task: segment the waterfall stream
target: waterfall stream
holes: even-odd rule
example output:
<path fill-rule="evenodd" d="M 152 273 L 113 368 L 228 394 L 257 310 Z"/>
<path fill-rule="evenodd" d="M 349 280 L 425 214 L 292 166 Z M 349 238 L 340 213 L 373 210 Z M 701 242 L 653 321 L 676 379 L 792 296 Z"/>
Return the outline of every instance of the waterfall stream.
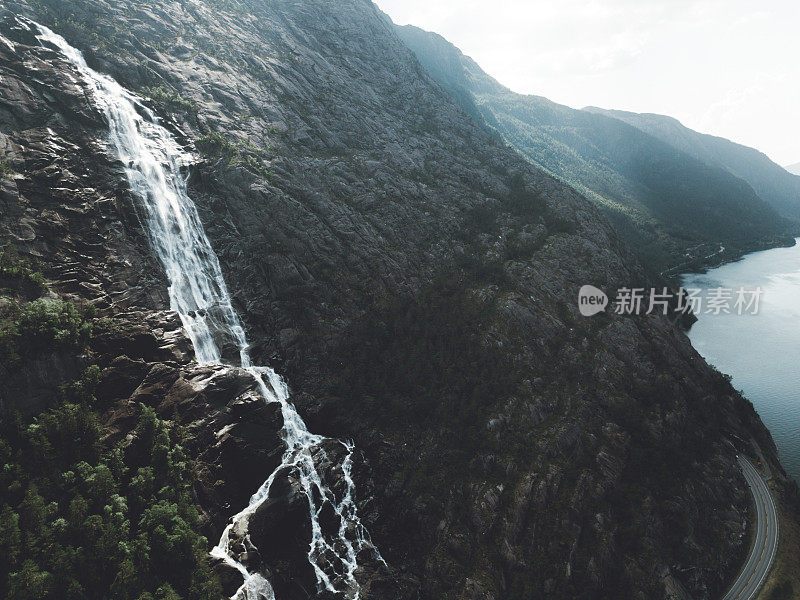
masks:
<path fill-rule="evenodd" d="M 43 46 L 52 45 L 74 66 L 108 121 L 110 147 L 125 167 L 126 176 L 150 244 L 163 266 L 168 280 L 171 309 L 177 312 L 192 343 L 198 364 L 222 364 L 224 348 L 238 348 L 240 365 L 254 377 L 266 401 L 280 404 L 284 423 L 282 433 L 286 448 L 281 464 L 252 496 L 249 505 L 231 519 L 212 555 L 223 560 L 242 574 L 244 582 L 232 598 L 236 600 L 273 600 L 275 596 L 269 581 L 259 572 L 249 572 L 243 556 L 256 549 L 249 537 L 248 520 L 270 496 L 270 491 L 277 474 L 289 468 L 308 501 L 312 538 L 309 542 L 308 558 L 316 575 L 318 588 L 347 599 L 358 600 L 360 589 L 356 579 L 357 557 L 363 551 L 371 552 L 376 559 L 383 562 L 358 517 L 351 468 L 352 444 L 328 439 L 310 432 L 290 401 L 287 385 L 271 368 L 252 365 L 244 329 L 233 306 L 218 259 L 209 242 L 195 205 L 187 193 L 186 172 L 193 158 L 139 99 L 112 79 L 90 68 L 79 51 L 50 29 L 30 22 L 39 32 L 37 37 Z M 344 486 L 338 497 L 325 481 L 325 473 L 315 462 L 314 457 L 324 456 L 323 442 L 342 444 L 345 458 L 338 466 Z M 322 524 L 320 517 L 324 507 L 335 514 L 334 526 Z"/>

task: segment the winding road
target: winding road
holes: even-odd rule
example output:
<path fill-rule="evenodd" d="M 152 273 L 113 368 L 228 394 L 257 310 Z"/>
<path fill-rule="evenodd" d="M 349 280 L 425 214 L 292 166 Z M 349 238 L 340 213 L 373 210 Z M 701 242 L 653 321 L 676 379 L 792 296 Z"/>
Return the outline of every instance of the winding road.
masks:
<path fill-rule="evenodd" d="M 724 596 L 722 600 L 751 600 L 755 598 L 766 578 L 773 563 L 777 551 L 779 530 L 777 511 L 772 497 L 764 479 L 746 458 L 739 456 L 738 458 L 741 468 L 755 501 L 756 511 L 756 529 L 754 542 L 747 560 L 741 572 L 730 589 Z"/>

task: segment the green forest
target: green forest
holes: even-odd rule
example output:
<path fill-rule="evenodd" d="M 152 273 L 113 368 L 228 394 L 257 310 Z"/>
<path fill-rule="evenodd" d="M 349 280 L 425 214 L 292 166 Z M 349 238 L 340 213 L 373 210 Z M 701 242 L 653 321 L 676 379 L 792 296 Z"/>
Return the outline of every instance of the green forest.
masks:
<path fill-rule="evenodd" d="M 27 420 L 18 413 L 7 414 L 0 422 L 0 583 L 0 597 L 16 600 L 179 600 L 220 599 L 222 588 L 210 568 L 207 557 L 208 541 L 198 533 L 199 517 L 192 500 L 193 467 L 182 446 L 184 435 L 180 427 L 158 417 L 152 408 L 140 405 L 138 423 L 128 444 L 108 444 L 94 391 L 102 374 L 96 365 L 89 365 L 78 379 L 63 386 L 56 405 Z M 83 307 L 45 296 L 44 279 L 33 264 L 20 260 L 11 248 L 0 253 L 0 365 L 9 372 L 26 360 L 57 351 L 84 355 L 93 335 L 111 324 L 97 317 L 91 304 Z"/>

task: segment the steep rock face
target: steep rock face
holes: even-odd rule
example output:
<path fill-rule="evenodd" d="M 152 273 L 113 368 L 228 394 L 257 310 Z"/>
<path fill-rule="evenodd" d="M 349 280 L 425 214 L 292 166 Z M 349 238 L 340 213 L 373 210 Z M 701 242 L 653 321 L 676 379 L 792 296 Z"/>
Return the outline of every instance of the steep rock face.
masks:
<path fill-rule="evenodd" d="M 725 246 L 725 258 L 734 259 L 763 245 L 790 242 L 786 234 L 797 228 L 783 217 L 794 218 L 795 214 L 784 209 L 797 199 L 786 192 L 793 188 L 780 178 L 781 184 L 770 187 L 762 167 L 759 178 L 747 178 L 754 164 L 738 159 L 738 169 L 729 168 L 722 160 L 707 160 L 693 148 L 671 142 L 649 128 L 641 127 L 627 119 L 609 119 L 610 112 L 576 110 L 541 97 L 514 93 L 487 75 L 477 64 L 441 36 L 409 25 L 395 29 L 433 76 L 468 112 L 492 129 L 536 165 L 578 189 L 597 204 L 613 222 L 622 236 L 652 265 L 660 270 L 692 262 L 695 268 L 703 266 L 704 257 L 715 254 L 720 245 Z M 775 203 L 775 188 L 783 186 L 783 196 Z M 760 154 L 748 148 L 751 155 Z"/>
<path fill-rule="evenodd" d="M 390 566 L 406 573 L 361 573 L 366 592 L 376 598 L 664 597 L 664 573 L 677 575 L 699 599 L 723 588 L 743 553 L 748 497 L 728 440 L 744 448 L 754 436 L 774 461 L 772 441 L 750 406 L 694 352 L 685 337 L 666 318 L 602 316 L 586 321 L 577 312 L 576 290 L 587 282 L 608 290 L 648 280 L 597 210 L 578 194 L 528 165 L 472 121 L 430 78 L 370 3 L 360 1 L 306 2 L 11 1 L 6 6 L 57 28 L 97 67 L 144 95 L 198 153 L 190 184 L 261 361 L 273 363 L 287 374 L 299 408 L 315 432 L 354 438 L 361 454 L 354 468 L 361 516 Z M 40 255 L 55 288 L 69 295 L 71 280 L 98 284 L 75 293 L 76 299 L 99 302 L 108 314 L 164 309 L 163 281 L 126 203 L 120 169 L 105 156 L 102 124 L 67 64 L 18 35 L 5 57 L 3 89 L 33 89 L 1 105 L 7 139 L 22 140 L 32 126 L 41 128 L 39 147 L 14 141 L 15 189 L 31 188 L 10 202 L 2 240 L 15 240 L 23 252 Z M 242 507 L 280 454 L 279 425 L 236 370 L 192 368 L 174 334 L 174 318 L 137 356 L 127 356 L 135 327 L 105 341 L 103 392 L 109 403 L 109 427 L 126 436 L 126 407 L 141 401 L 185 416 L 201 471 L 197 494 L 208 515 L 209 538 L 215 540 L 226 518 Z M 292 576 L 305 568 L 290 531 L 286 565 L 270 563 L 288 598 L 305 598 Z M 59 197 L 77 166 L 47 177 L 47 167 L 27 162 L 41 147 L 46 160 L 85 165 L 82 178 Z M 68 213 L 77 225 L 55 234 L 21 235 L 26 223 L 36 234 L 51 224 L 50 211 Z M 267 526 L 296 511 L 289 480 L 283 502 L 259 517 Z M 56 89 L 71 89 L 69 101 L 47 104 Z M 28 111 L 40 115 L 40 126 L 17 120 Z M 47 146 L 58 135 L 71 145 Z M 0 32 L 13 39 L 13 20 Z"/>
<path fill-rule="evenodd" d="M 70 69 L 66 60 L 49 51 L 29 47 L 21 57 L 8 41 L 0 45 L 3 79 L 0 91 L 1 115 L 0 148 L 9 167 L 0 187 L 0 229 L 4 241 L 13 243 L 27 254 L 40 259 L 45 268 L 44 274 L 63 296 L 93 300 L 99 307 L 140 305 L 152 307 L 163 303 L 164 287 L 155 262 L 144 249 L 144 232 L 130 226 L 132 214 L 121 170 L 111 162 L 103 139 L 107 126 L 77 79 L 64 76 Z M 7 20 L 5 36 L 30 46 L 38 45 L 31 34 Z"/>
<path fill-rule="evenodd" d="M 109 159 L 102 141 L 105 124 L 76 80 L 64 77 L 68 64 L 52 53 L 28 48 L 21 54 L 11 41 L 38 46 L 29 31 L 6 19 L 0 49 L 3 83 L 0 87 L 0 143 L 6 168 L 0 186 L 0 237 L 3 245 L 12 244 L 25 255 L 39 260 L 53 290 L 65 299 L 95 303 L 99 309 L 124 308 L 134 305 L 153 307 L 159 303 L 159 291 L 164 287 L 157 275 L 157 268 L 142 247 L 143 234 L 124 225 L 130 215 L 120 172 Z M 8 370 L 0 364 L 4 385 L 0 396 L 4 410 L 20 409 L 31 414 L 45 407 L 55 396 L 61 383 L 79 372 L 86 361 L 78 357 L 52 354 L 39 357 L 21 369 Z"/>
<path fill-rule="evenodd" d="M 266 403 L 250 373 L 230 366 L 196 366 L 194 352 L 177 315 L 167 311 L 166 279 L 150 250 L 121 166 L 111 159 L 105 139 L 109 128 L 91 100 L 91 94 L 69 63 L 55 50 L 40 47 L 32 24 L 4 11 L 2 15 L 3 80 L 0 108 L 8 169 L 3 171 L 4 217 L 0 248 L 10 247 L 43 270 L 47 286 L 27 294 L 24 286 L 6 287 L 14 280 L 0 281 L 0 318 L 6 317 L 7 302 L 36 300 L 44 291 L 44 302 L 72 302 L 80 307 L 91 306 L 101 314 L 87 343 L 76 357 L 72 346 L 23 354 L 23 361 L 0 353 L 0 412 L 5 419 L 11 411 L 20 411 L 26 419 L 55 404 L 89 364 L 100 368 L 96 397 L 108 446 L 121 445 L 127 456 L 136 456 L 138 443 L 134 432 L 143 407 L 153 407 L 160 416 L 182 425 L 187 436 L 184 442 L 195 465 L 194 493 L 203 511 L 201 529 L 208 539 L 217 540 L 230 515 L 248 504 L 252 494 L 278 465 L 285 450 L 280 405 Z M 276 581 L 291 581 L 294 592 L 305 595 L 315 588 L 316 578 L 306 560 L 307 526 L 295 531 L 298 552 L 269 565 Z M 360 579 L 366 589 L 382 589 L 382 599 L 403 586 L 403 579 L 386 566 L 364 559 Z M 226 589 L 232 594 L 243 582 L 238 572 L 216 563 Z M 265 532 L 259 548 L 268 557 L 280 556 L 282 542 Z M 330 467 L 329 481 L 344 489 L 343 473 Z M 282 506 L 285 499 L 279 495 L 272 504 Z"/>

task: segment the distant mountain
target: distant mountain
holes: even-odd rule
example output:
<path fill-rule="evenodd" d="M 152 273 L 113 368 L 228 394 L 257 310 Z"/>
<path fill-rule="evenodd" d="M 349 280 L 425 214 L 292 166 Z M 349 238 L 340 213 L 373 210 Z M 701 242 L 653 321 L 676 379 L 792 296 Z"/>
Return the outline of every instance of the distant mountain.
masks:
<path fill-rule="evenodd" d="M 750 184 L 719 164 L 704 160 L 617 118 L 560 105 L 541 97 L 514 93 L 489 76 L 472 60 L 441 36 L 410 26 L 396 26 L 397 32 L 429 72 L 463 109 L 493 129 L 530 161 L 579 190 L 603 209 L 626 239 L 639 251 L 648 265 L 661 270 L 694 260 L 701 262 L 723 245 L 729 255 L 739 255 L 760 245 L 774 243 L 792 226 L 776 209 L 759 196 Z"/>
<path fill-rule="evenodd" d="M 795 175 L 800 175 L 800 163 L 794 163 L 796 164 L 789 165 L 785 167 L 786 170 L 791 173 Z"/>
<path fill-rule="evenodd" d="M 775 163 L 760 151 L 715 136 L 699 133 L 686 127 L 674 118 L 655 114 L 640 114 L 615 110 L 606 110 L 593 107 L 584 109 L 597 114 L 614 117 L 664 141 L 678 149 L 699 159 L 710 165 L 724 168 L 733 174 L 747 181 L 760 196 L 774 207 L 783 215 L 791 219 L 800 220 L 800 177 Z M 800 165 L 795 165 L 795 169 L 800 172 Z"/>

